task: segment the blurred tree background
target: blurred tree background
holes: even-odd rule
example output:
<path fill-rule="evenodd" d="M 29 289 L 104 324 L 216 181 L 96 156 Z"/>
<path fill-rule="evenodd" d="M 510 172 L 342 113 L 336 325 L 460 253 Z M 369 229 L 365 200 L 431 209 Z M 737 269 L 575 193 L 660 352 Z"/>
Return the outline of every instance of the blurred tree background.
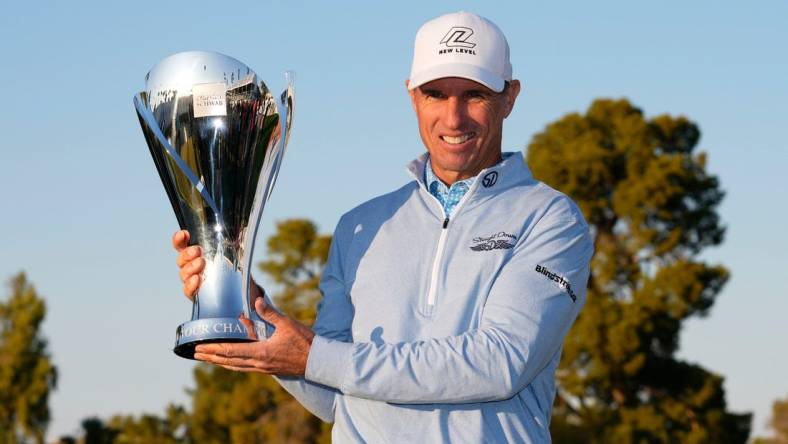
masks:
<path fill-rule="evenodd" d="M 40 297 L 24 273 L 19 273 L 9 280 L 10 293 L 4 300 L 0 300 L 0 442 L 5 443 L 30 442 L 44 443 L 45 433 L 50 417 L 48 402 L 50 392 L 55 389 L 57 372 L 47 348 L 47 342 L 38 331 L 46 313 L 45 301 Z"/>
<path fill-rule="evenodd" d="M 772 406 L 772 416 L 769 423 L 770 427 L 774 433 L 774 438 L 758 438 L 754 440 L 754 444 L 788 444 L 788 396 L 784 399 L 775 400 Z"/>
<path fill-rule="evenodd" d="M 723 266 L 698 259 L 704 248 L 722 243 L 725 232 L 716 210 L 724 195 L 716 177 L 706 171 L 706 154 L 695 151 L 701 132 L 688 118 L 663 115 L 650 118 L 626 100 L 598 99 L 583 113 L 571 113 L 546 126 L 527 147 L 528 163 L 537 178 L 575 199 L 591 226 L 595 246 L 587 303 L 565 341 L 561 365 L 557 373 L 558 389 L 551 428 L 556 443 L 745 443 L 750 432 L 750 414 L 735 414 L 727 410 L 722 377 L 697 365 L 676 359 L 682 325 L 688 318 L 707 315 L 730 275 Z M 151 415 L 85 419 L 79 438 L 63 437 L 60 443 L 329 443 L 330 427 L 308 413 L 269 376 L 233 372 L 201 364 L 196 366 L 191 409 L 170 404 L 163 417 Z M 46 344 L 36 333 L 43 314 L 43 304 L 21 274 L 12 281 L 12 297 L 0 309 L 2 328 L 0 379 L 0 432 L 6 437 L 22 434 L 33 439 L 42 436 L 47 422 L 46 398 L 55 381 L 55 371 L 46 352 Z M 282 310 L 306 324 L 312 323 L 319 294 L 317 287 L 331 237 L 319 234 L 313 222 L 295 219 L 281 222 L 267 244 L 267 259 L 259 267 L 277 285 L 273 298 Z M 761 443 L 787 442 L 788 400 L 775 403 L 772 426 L 778 437 Z M 19 386 L 16 378 L 28 378 L 29 383 Z"/>
<path fill-rule="evenodd" d="M 682 323 L 692 316 L 706 316 L 729 276 L 724 266 L 704 263 L 697 256 L 705 247 L 717 245 L 723 241 L 724 230 L 716 210 L 723 197 L 717 178 L 706 171 L 706 153 L 694 153 L 701 134 L 696 124 L 683 117 L 661 115 L 647 120 L 642 111 L 625 100 L 597 99 L 584 114 L 572 113 L 548 125 L 529 145 L 526 157 L 535 177 L 570 196 L 578 204 L 593 230 L 595 250 L 586 304 L 565 341 L 561 364 L 557 375 L 559 388 L 551 428 L 557 443 L 746 443 L 751 419 L 749 414 L 737 415 L 727 411 L 722 377 L 693 364 L 676 359 Z"/>

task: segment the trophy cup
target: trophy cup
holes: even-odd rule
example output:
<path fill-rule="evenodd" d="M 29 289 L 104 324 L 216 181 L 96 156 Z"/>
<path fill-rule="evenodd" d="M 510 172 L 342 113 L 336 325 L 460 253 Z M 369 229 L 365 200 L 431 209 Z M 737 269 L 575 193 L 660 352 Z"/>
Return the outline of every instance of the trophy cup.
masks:
<path fill-rule="evenodd" d="M 190 244 L 202 247 L 206 265 L 201 286 L 193 302 L 191 320 L 177 327 L 174 353 L 193 360 L 194 348 L 198 343 L 252 341 L 254 337 L 239 320 L 241 313 L 253 322 L 256 336 L 264 338 L 265 324 L 256 314 L 249 299 L 251 260 L 258 224 L 265 204 L 272 191 L 287 144 L 291 123 L 294 94 L 292 73 L 286 73 L 287 87 L 277 99 L 250 68 L 236 59 L 215 52 L 192 51 L 174 54 L 162 60 L 150 70 L 146 77 L 145 90 L 134 97 L 134 103 L 146 141 L 180 227 L 190 232 Z"/>

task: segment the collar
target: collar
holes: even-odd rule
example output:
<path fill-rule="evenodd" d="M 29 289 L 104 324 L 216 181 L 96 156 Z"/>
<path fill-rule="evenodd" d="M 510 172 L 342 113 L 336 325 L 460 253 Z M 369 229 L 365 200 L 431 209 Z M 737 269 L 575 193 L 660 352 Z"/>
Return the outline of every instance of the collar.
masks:
<path fill-rule="evenodd" d="M 428 191 L 432 192 L 434 188 L 438 193 L 447 193 L 452 189 L 464 187 L 466 191 L 471 188 L 477 177 L 473 177 L 454 182 L 451 186 L 447 186 L 444 182 L 437 177 L 434 172 L 431 165 L 431 161 L 427 155 L 426 164 L 424 170 L 424 176 L 425 178 L 424 183 L 428 190 Z M 436 186 L 432 184 L 437 183 Z"/>
<path fill-rule="evenodd" d="M 495 165 L 482 170 L 473 178 L 473 182 L 469 185 L 475 185 L 476 179 L 481 179 L 481 186 L 473 187 L 485 192 L 494 192 L 500 189 L 514 185 L 514 184 L 532 180 L 530 171 L 525 163 L 522 152 L 504 152 L 502 155 L 502 161 Z M 426 180 L 425 173 L 427 164 L 429 161 L 429 154 L 425 152 L 421 155 L 407 164 L 407 170 L 414 178 L 421 187 L 428 191 L 429 184 Z"/>
<path fill-rule="evenodd" d="M 480 171 L 474 178 L 469 189 L 465 194 L 464 199 L 468 201 L 463 205 L 464 209 L 470 209 L 496 196 L 510 188 L 532 184 L 534 181 L 521 152 L 504 152 L 502 156 L 502 161 L 495 165 Z M 429 153 L 425 153 L 409 163 L 407 169 L 414 178 L 418 187 L 422 190 L 423 195 L 430 195 L 426 175 L 426 167 L 429 160 Z M 444 214 L 436 214 L 436 216 L 443 218 Z"/>

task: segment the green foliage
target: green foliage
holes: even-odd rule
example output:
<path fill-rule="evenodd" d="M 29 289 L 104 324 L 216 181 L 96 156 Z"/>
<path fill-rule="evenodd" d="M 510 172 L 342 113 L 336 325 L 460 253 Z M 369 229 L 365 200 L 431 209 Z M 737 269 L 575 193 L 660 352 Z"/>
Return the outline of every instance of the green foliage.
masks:
<path fill-rule="evenodd" d="M 10 294 L 4 302 L 0 300 L 0 441 L 6 443 L 15 443 L 30 440 L 43 444 L 46 429 L 50 419 L 48 404 L 49 395 L 56 385 L 56 368 L 52 361 L 47 348 L 47 342 L 41 335 L 39 330 L 46 313 L 45 303 L 28 281 L 24 273 L 19 273 L 10 280 Z"/>
<path fill-rule="evenodd" d="M 91 417 L 82 421 L 83 438 L 80 442 L 83 444 L 113 444 L 118 432 L 106 426 L 102 420 L 95 417 Z"/>
<path fill-rule="evenodd" d="M 584 115 L 572 113 L 548 125 L 528 146 L 528 163 L 536 177 L 575 199 L 593 229 L 595 247 L 587 303 L 565 341 L 562 362 L 557 374 L 560 387 L 552 427 L 557 442 L 681 443 L 744 443 L 749 433 L 750 416 L 727 413 L 721 377 L 675 358 L 682 323 L 690 317 L 706 315 L 729 276 L 725 267 L 703 263 L 695 257 L 705 247 L 720 244 L 724 233 L 716 210 L 723 196 L 716 177 L 706 172 L 706 154 L 693 152 L 701 136 L 698 127 L 686 118 L 663 115 L 649 119 L 626 100 L 595 100 Z"/>
<path fill-rule="evenodd" d="M 788 396 L 784 399 L 775 400 L 772 406 L 772 416 L 769 424 L 774 433 L 774 438 L 759 438 L 754 441 L 754 444 L 788 444 Z"/>
<path fill-rule="evenodd" d="M 250 444 L 259 442 L 272 443 L 316 443 L 321 430 L 321 421 L 307 412 L 270 376 L 254 373 L 245 373 L 233 372 L 217 367 L 200 364 L 195 370 L 196 388 L 193 394 L 193 411 L 190 421 L 190 434 L 195 442 L 211 444 L 216 443 Z"/>
<path fill-rule="evenodd" d="M 312 222 L 302 219 L 290 219 L 277 224 L 277 231 L 267 242 L 269 259 L 260 264 L 260 269 L 282 288 L 274 297 L 278 307 L 301 322 L 311 325 L 315 316 L 315 306 L 320 297 L 318 286 L 323 268 L 326 262 L 331 239 L 329 235 L 320 235 Z"/>
<path fill-rule="evenodd" d="M 96 441 L 97 444 L 111 443 L 116 444 L 174 444 L 187 442 L 184 437 L 185 430 L 183 430 L 187 418 L 182 407 L 170 405 L 167 410 L 164 418 L 149 414 L 143 414 L 139 418 L 132 416 L 116 416 L 110 419 L 108 426 L 113 441 Z M 84 444 L 93 444 L 88 439 Z"/>
<path fill-rule="evenodd" d="M 187 416 L 183 408 L 179 406 L 169 405 L 164 418 L 149 414 L 144 414 L 138 417 L 118 415 L 114 416 L 106 423 L 100 419 L 95 417 L 88 418 L 82 421 L 82 437 L 78 440 L 68 436 L 61 437 L 58 443 L 63 444 L 71 443 L 76 444 L 174 444 L 191 442 L 185 435 L 185 427 Z"/>

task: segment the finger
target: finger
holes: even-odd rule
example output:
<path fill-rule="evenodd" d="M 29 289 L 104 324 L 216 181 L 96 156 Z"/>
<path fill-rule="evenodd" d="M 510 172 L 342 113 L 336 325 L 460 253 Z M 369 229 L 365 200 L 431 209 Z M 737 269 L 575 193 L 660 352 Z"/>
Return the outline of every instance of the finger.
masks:
<path fill-rule="evenodd" d="M 221 356 L 231 358 L 251 358 L 258 354 L 256 349 L 262 342 L 250 342 L 248 343 L 214 343 L 200 344 L 196 346 L 195 353 Z"/>
<path fill-rule="evenodd" d="M 250 277 L 250 282 L 249 301 L 251 305 L 253 305 L 257 297 L 264 297 L 265 293 L 264 289 L 257 284 L 254 279 Z"/>
<path fill-rule="evenodd" d="M 200 257 L 190 261 L 181 267 L 179 274 L 182 281 L 183 282 L 187 281 L 191 276 L 195 275 L 199 275 L 204 269 L 206 264 L 204 259 Z"/>
<path fill-rule="evenodd" d="M 201 247 L 197 246 L 191 246 L 191 247 L 183 249 L 180 251 L 176 258 L 176 263 L 179 268 L 183 267 L 187 263 L 197 258 L 202 257 L 202 251 Z"/>
<path fill-rule="evenodd" d="M 232 358 L 213 354 L 195 353 L 193 357 L 197 360 L 214 364 L 224 366 L 229 366 L 241 368 L 242 367 L 249 367 L 254 368 L 255 364 L 254 360 L 246 358 Z"/>
<path fill-rule="evenodd" d="M 239 320 L 243 325 L 246 330 L 248 338 L 254 340 L 259 339 L 253 322 L 249 319 L 242 315 L 239 318 Z"/>
<path fill-rule="evenodd" d="M 274 325 L 277 324 L 283 320 L 283 316 L 267 303 L 263 297 L 258 297 L 255 301 L 255 307 L 256 311 L 261 318 L 266 321 Z"/>
<path fill-rule="evenodd" d="M 240 372 L 260 372 L 260 370 L 255 367 L 240 367 L 225 365 L 219 365 L 219 366 L 228 370 Z"/>
<path fill-rule="evenodd" d="M 197 292 L 200 286 L 202 281 L 202 277 L 198 274 L 197 275 L 193 275 L 184 283 L 183 288 L 184 293 L 189 299 L 193 299 Z"/>
<path fill-rule="evenodd" d="M 190 233 L 186 230 L 179 230 L 173 235 L 172 240 L 173 247 L 179 252 L 188 246 L 188 242 L 190 238 Z"/>

